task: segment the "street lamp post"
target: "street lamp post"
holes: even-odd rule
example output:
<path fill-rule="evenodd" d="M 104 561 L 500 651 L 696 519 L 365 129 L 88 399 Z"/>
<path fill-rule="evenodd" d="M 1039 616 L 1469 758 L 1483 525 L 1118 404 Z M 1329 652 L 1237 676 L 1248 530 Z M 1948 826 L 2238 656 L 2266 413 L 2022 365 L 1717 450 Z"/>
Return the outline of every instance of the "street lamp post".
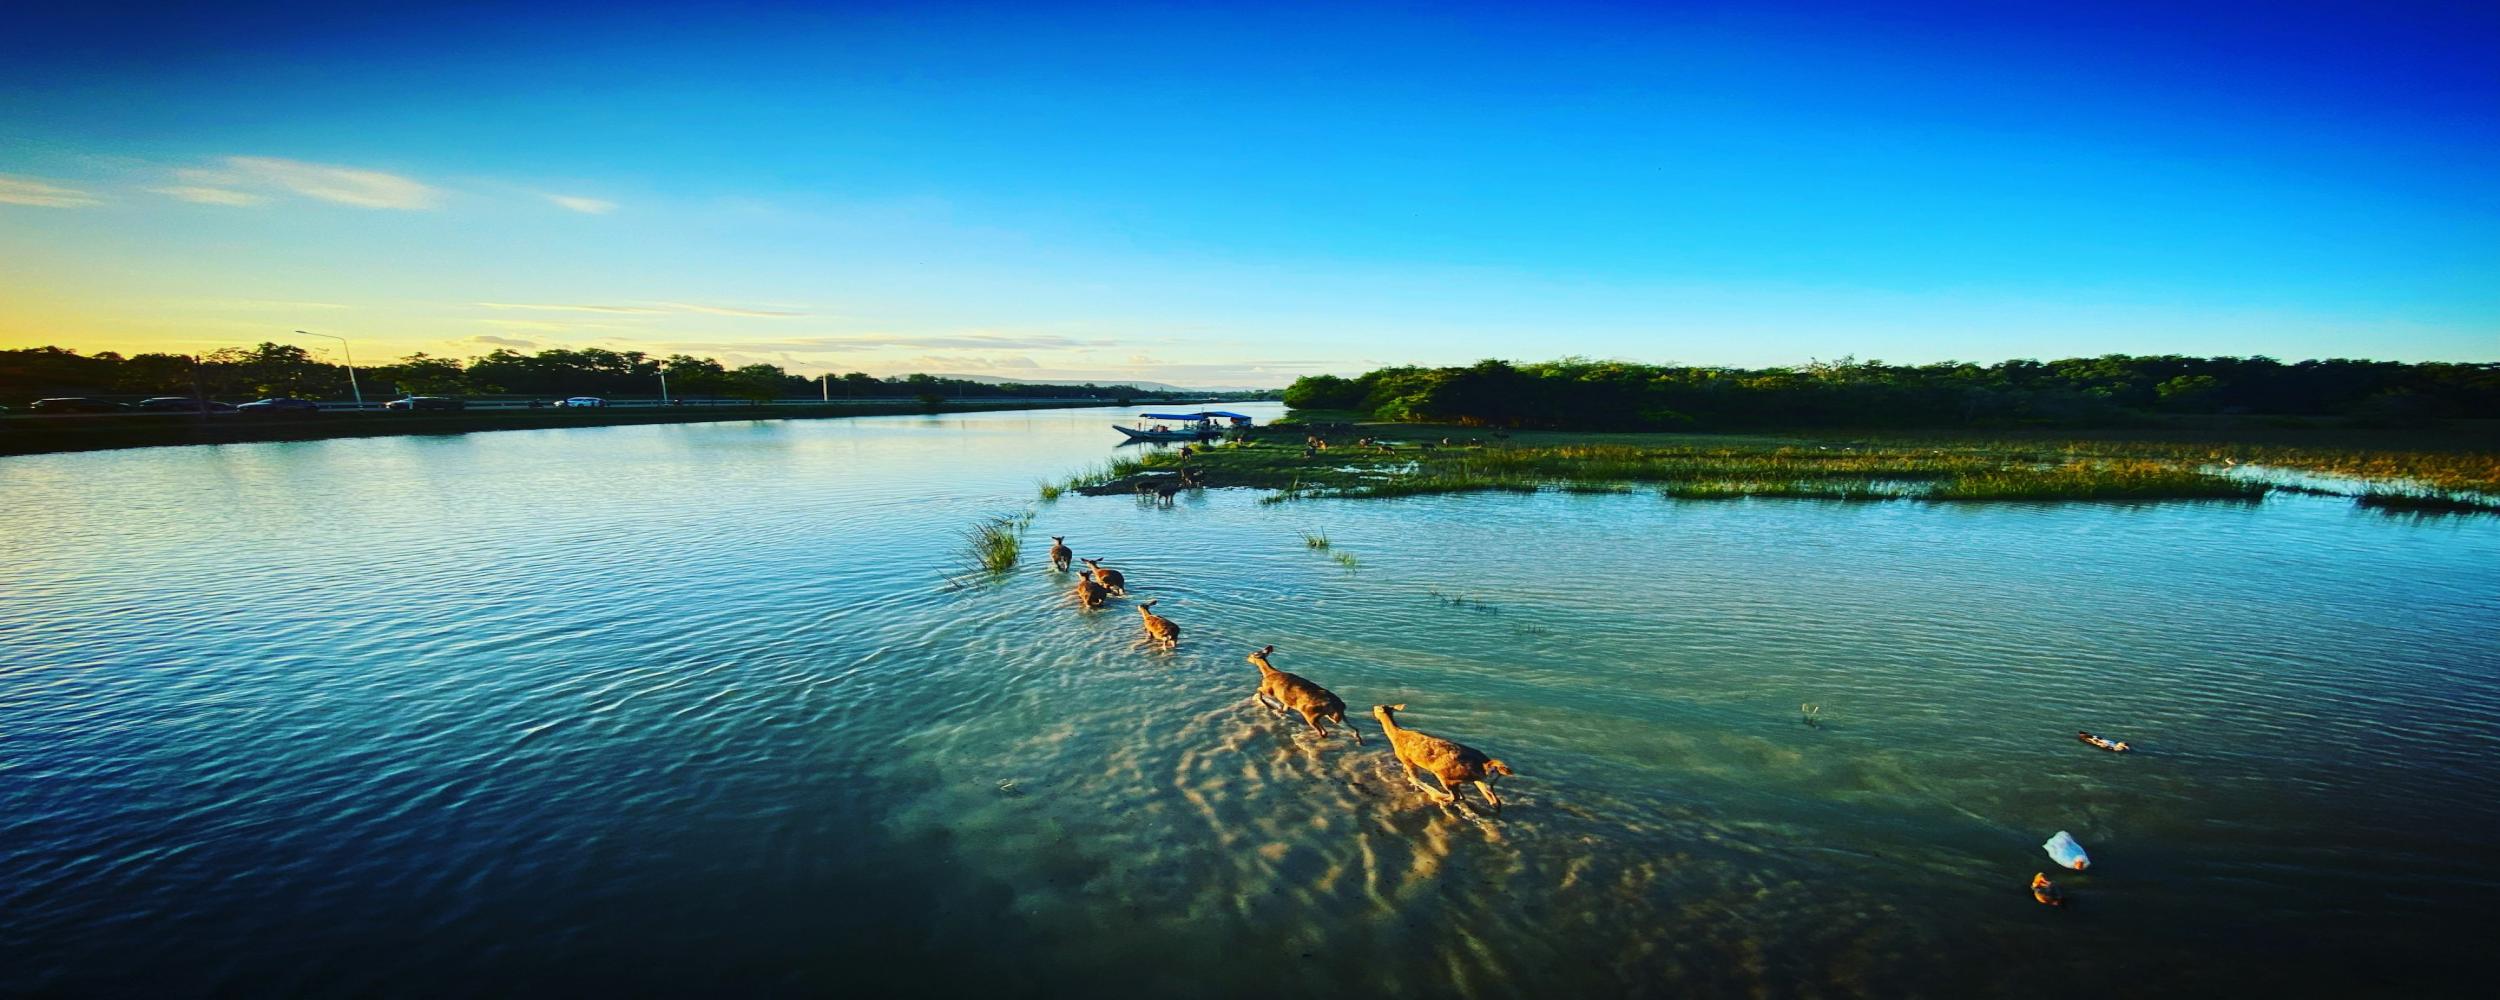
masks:
<path fill-rule="evenodd" d="M 663 406 L 668 405 L 670 400 L 667 386 L 665 368 L 656 368 L 655 370 L 660 382 L 661 397 L 660 401 Z"/>
<path fill-rule="evenodd" d="M 351 389 L 356 407 L 360 412 L 364 407 L 352 357 L 352 352 L 345 337 L 313 333 L 297 329 L 296 334 L 339 340 L 341 343 L 351 381 Z"/>

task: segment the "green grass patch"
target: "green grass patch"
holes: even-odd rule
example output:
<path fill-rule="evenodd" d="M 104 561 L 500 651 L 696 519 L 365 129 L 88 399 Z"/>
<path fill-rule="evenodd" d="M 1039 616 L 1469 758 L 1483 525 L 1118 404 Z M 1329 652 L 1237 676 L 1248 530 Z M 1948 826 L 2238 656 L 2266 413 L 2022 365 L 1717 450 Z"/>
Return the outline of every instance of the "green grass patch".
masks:
<path fill-rule="evenodd" d="M 1022 533 L 1034 516 L 1030 511 L 1019 515 L 994 515 L 963 531 L 969 557 L 974 564 L 992 574 L 1004 573 L 1016 565 L 1020 557 Z"/>
<path fill-rule="evenodd" d="M 1331 545 L 1330 538 L 1323 532 L 1304 532 L 1301 536 L 1306 548 L 1317 551 L 1327 551 Z"/>
<path fill-rule="evenodd" d="M 1924 499 L 1942 502 L 2133 502 L 2167 500 L 2256 501 L 2277 487 L 2319 491 L 2311 475 L 2351 477 L 2355 484 L 2326 492 L 2380 495 L 2368 505 L 2385 509 L 2484 510 L 2500 492 L 2500 455 L 2471 434 L 2439 438 L 2331 429 L 2231 426 L 2257 439 L 2243 443 L 2114 436 L 2083 438 L 2013 431 L 1987 436 L 1809 436 L 1519 431 L 1397 424 L 1363 424 L 1355 432 L 1328 430 L 1329 449 L 1306 451 L 1303 427 L 1261 427 L 1250 440 L 1204 449 L 1192 463 L 1209 486 L 1266 489 L 1262 505 L 1323 498 L 1391 498 L 1438 494 L 1559 492 L 1600 495 L 1647 488 L 1674 499 L 1786 498 L 1854 502 Z M 1169 471 L 1177 456 L 1156 452 L 1093 469 L 1070 484 L 1114 484 L 1124 476 Z M 1391 453 L 1354 446 L 1356 436 L 1373 436 L 1396 447 Z"/>

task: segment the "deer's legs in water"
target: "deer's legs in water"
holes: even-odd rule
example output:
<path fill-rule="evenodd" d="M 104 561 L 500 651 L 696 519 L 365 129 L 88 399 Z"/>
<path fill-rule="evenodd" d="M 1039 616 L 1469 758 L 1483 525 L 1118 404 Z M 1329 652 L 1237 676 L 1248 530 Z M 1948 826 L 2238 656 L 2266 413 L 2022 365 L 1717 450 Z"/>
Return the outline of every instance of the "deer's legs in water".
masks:
<path fill-rule="evenodd" d="M 1440 802 L 1455 802 L 1456 796 L 1445 787 L 1438 789 L 1424 783 L 1413 766 L 1401 761 L 1401 766 L 1405 771 L 1407 777 L 1412 785 Z"/>

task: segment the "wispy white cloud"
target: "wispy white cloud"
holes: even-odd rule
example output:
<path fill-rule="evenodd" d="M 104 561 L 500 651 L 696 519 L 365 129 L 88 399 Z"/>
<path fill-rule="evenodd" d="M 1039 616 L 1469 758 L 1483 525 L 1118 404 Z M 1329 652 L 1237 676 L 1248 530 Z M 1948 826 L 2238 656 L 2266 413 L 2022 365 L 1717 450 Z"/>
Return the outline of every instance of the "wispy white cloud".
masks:
<path fill-rule="evenodd" d="M 572 325 L 561 323 L 530 320 L 481 320 L 483 324 L 506 329 L 545 332 L 558 332 L 572 329 Z"/>
<path fill-rule="evenodd" d="M 787 318 L 808 316 L 805 312 L 751 309 L 680 303 L 663 303 L 669 308 L 682 311 L 727 316 L 770 318 Z"/>
<path fill-rule="evenodd" d="M 348 304 L 303 300 L 282 300 L 243 298 L 216 298 L 212 299 L 192 300 L 192 304 L 214 308 L 265 310 L 337 310 L 356 308 Z"/>
<path fill-rule="evenodd" d="M 609 213 L 619 207 L 616 202 L 588 197 L 552 194 L 542 196 L 554 204 L 574 212 L 597 215 Z"/>
<path fill-rule="evenodd" d="M 191 203 L 238 207 L 262 205 L 270 200 L 267 196 L 224 188 L 207 186 L 171 186 L 146 189 L 153 192 Z"/>
<path fill-rule="evenodd" d="M 443 192 L 414 179 L 380 171 L 272 157 L 233 156 L 222 159 L 216 167 L 175 170 L 185 189 L 277 191 L 318 200 L 364 208 L 400 210 L 424 210 L 436 207 Z"/>
<path fill-rule="evenodd" d="M 497 347 L 531 348 L 539 346 L 539 342 L 525 339 L 488 335 L 477 335 L 466 338 L 464 342 Z"/>
<path fill-rule="evenodd" d="M 0 203 L 53 208 L 79 208 L 101 204 L 101 200 L 87 192 L 55 185 L 27 177 L 12 175 L 0 175 Z"/>
<path fill-rule="evenodd" d="M 646 307 L 586 304 L 515 303 L 491 302 L 478 302 L 473 305 L 489 309 L 603 313 L 618 314 L 658 314 L 667 311 L 662 309 Z"/>
<path fill-rule="evenodd" d="M 676 348 L 730 351 L 775 351 L 814 352 L 889 349 L 905 349 L 938 351 L 1074 350 L 1117 345 L 1119 341 L 1097 338 L 1074 338 L 1051 335 L 941 334 L 933 335 L 871 334 L 813 336 L 759 341 L 681 343 L 669 345 Z"/>
<path fill-rule="evenodd" d="M 623 305 L 601 304 L 477 302 L 476 306 L 492 309 L 631 314 L 691 313 L 752 318 L 795 318 L 810 315 L 804 312 L 756 309 L 671 302 L 664 302 L 651 305 Z"/>

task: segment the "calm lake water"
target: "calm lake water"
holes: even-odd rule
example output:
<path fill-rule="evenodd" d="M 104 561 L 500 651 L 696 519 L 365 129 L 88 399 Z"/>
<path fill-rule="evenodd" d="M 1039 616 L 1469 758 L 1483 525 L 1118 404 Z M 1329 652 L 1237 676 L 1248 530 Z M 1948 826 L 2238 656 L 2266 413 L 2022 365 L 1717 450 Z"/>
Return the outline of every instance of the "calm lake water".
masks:
<path fill-rule="evenodd" d="M 1252 492 L 1206 492 L 1160 510 L 1123 497 L 1034 502 L 1035 483 L 1111 456 L 1110 410 L 581 429 L 0 458 L 0 992 L 434 993 L 458 989 L 1205 995 L 2176 994 L 2290 984 L 2415 992 L 2463 985 L 2500 879 L 2500 519 L 2401 519 L 2302 496 L 2251 505 L 1942 506 L 1548 495 L 1258 504 Z M 1499 819 L 1445 812 L 1404 785 L 1368 716 L 1365 747 L 1316 742 L 1251 707 L 1248 650 L 1272 642 L 1283 667 L 1510 762 Z M 1080 614 L 1041 557 L 1052 533 L 1116 567 L 1187 631 L 1176 653 L 1141 649 L 1132 606 Z M 958 533 L 982 515 L 1037 506 L 1024 567 L 992 583 L 968 575 Z M 2063 828 L 2092 850 L 2091 872 L 2057 874 L 2039 844 Z M 2034 905 L 2023 885 L 2046 869 L 2078 899 L 2064 911 Z M 2113 756 L 2076 743 L 2079 727 L 2135 741 L 2141 752 Z"/>

